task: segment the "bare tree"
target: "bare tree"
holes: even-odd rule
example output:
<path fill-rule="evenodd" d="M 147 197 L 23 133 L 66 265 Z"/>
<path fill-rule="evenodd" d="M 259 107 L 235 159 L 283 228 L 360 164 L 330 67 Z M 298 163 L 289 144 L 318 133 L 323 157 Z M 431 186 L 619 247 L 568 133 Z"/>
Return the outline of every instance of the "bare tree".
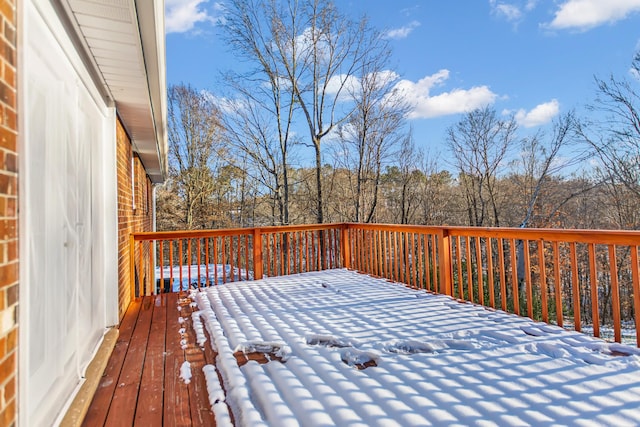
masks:
<path fill-rule="evenodd" d="M 636 78 L 632 81 L 625 79 L 618 79 L 611 75 L 608 80 L 596 79 L 598 94 L 594 105 L 589 107 L 595 111 L 604 112 L 606 116 L 605 120 L 580 124 L 579 133 L 595 152 L 601 163 L 601 171 L 604 182 L 618 183 L 624 185 L 634 197 L 640 198 L 640 52 L 637 52 L 632 63 L 632 73 Z"/>
<path fill-rule="evenodd" d="M 403 224 L 413 223 L 421 201 L 421 193 L 422 185 L 426 178 L 421 169 L 423 158 L 423 153 L 417 149 L 413 140 L 412 132 L 410 131 L 404 137 L 396 154 L 397 159 L 393 166 L 388 168 L 384 178 L 385 183 L 386 201 L 389 205 L 393 222 Z"/>
<path fill-rule="evenodd" d="M 235 53 L 248 61 L 253 66 L 245 73 L 233 71 L 227 74 L 227 81 L 233 90 L 233 101 L 228 102 L 225 124 L 228 137 L 232 144 L 244 152 L 256 167 L 256 178 L 270 190 L 278 212 L 276 224 L 289 224 L 290 194 L 289 172 L 291 151 L 294 141 L 292 127 L 296 108 L 295 99 L 280 52 L 284 47 L 278 45 L 278 35 L 282 30 L 283 16 L 291 15 L 293 28 L 297 29 L 295 3 L 290 3 L 293 8 L 288 12 L 281 8 L 278 1 L 231 0 L 227 11 L 225 27 L 227 40 Z M 293 52 L 294 62 L 297 62 L 296 53 Z"/>
<path fill-rule="evenodd" d="M 362 65 L 364 75 L 348 90 L 355 103 L 355 110 L 345 124 L 338 126 L 338 150 L 333 153 L 336 163 L 351 170 L 349 191 L 353 201 L 353 220 L 357 222 L 369 222 L 373 220 L 378 202 L 381 175 L 384 165 L 388 164 L 399 142 L 406 139 L 402 132 L 408 106 L 395 87 L 398 77 L 394 72 L 382 71 L 388 59 L 388 52 Z"/>
<path fill-rule="evenodd" d="M 203 213 L 207 211 L 205 207 L 209 201 L 215 187 L 215 174 L 224 150 L 220 142 L 221 137 L 220 112 L 209 96 L 189 86 L 179 85 L 170 87 L 168 91 L 168 121 L 169 167 L 170 180 L 180 199 L 180 210 L 184 222 L 182 226 L 188 229 L 205 226 L 209 219 Z M 193 215 L 197 212 L 201 213 L 197 216 Z"/>
<path fill-rule="evenodd" d="M 551 137 L 547 138 L 544 132 L 540 131 L 531 136 L 521 140 L 521 158 L 513 163 L 515 171 L 513 178 L 516 184 L 518 193 L 523 203 L 522 207 L 525 212 L 514 212 L 515 216 L 523 219 L 519 221 L 519 227 L 524 228 L 530 226 L 537 206 L 541 203 L 551 204 L 551 198 L 541 201 L 541 197 L 545 192 L 546 188 L 554 185 L 553 178 L 559 178 L 561 172 L 586 160 L 588 153 L 576 151 L 573 137 L 577 123 L 573 112 L 569 112 L 556 119 L 553 123 Z M 536 226 L 542 227 L 548 225 L 543 221 L 537 221 Z M 544 219 L 544 214 L 539 216 Z"/>
<path fill-rule="evenodd" d="M 318 223 L 324 222 L 324 214 L 322 180 L 322 142 L 336 126 L 348 119 L 355 108 L 353 102 L 349 102 L 349 89 L 354 80 L 363 78 L 365 66 L 375 62 L 373 58 L 378 58 L 387 48 L 386 42 L 380 33 L 371 28 L 365 18 L 355 22 L 340 14 L 333 2 L 326 0 L 308 0 L 302 1 L 288 0 L 290 14 L 286 18 L 290 25 L 281 25 L 282 31 L 276 33 L 276 43 L 297 103 L 301 108 L 315 156 L 316 182 L 316 219 Z M 296 24 L 303 21 L 306 26 L 302 32 Z M 368 73 L 379 71 L 366 67 Z"/>
<path fill-rule="evenodd" d="M 463 189 L 466 201 L 469 225 L 478 226 L 500 226 L 500 221 L 497 184 L 499 169 L 504 166 L 504 161 L 516 142 L 516 135 L 517 125 L 512 117 L 506 120 L 502 120 L 497 117 L 495 110 L 485 107 L 468 113 L 456 124 L 447 130 L 447 140 L 449 148 L 453 156 L 454 165 L 458 170 L 458 178 Z"/>

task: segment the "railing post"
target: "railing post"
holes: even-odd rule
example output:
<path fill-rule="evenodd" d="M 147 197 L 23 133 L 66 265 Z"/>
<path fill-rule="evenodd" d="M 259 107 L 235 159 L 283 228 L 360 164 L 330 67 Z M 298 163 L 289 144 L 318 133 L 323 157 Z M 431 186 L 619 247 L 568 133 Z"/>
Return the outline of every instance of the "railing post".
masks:
<path fill-rule="evenodd" d="M 253 255 L 254 277 L 255 280 L 259 280 L 263 278 L 263 266 L 262 243 L 262 236 L 260 228 L 254 228 L 253 241 Z"/>
<path fill-rule="evenodd" d="M 341 263 L 343 268 L 351 268 L 350 240 L 349 237 L 349 229 L 348 224 L 342 224 L 341 229 Z"/>
<path fill-rule="evenodd" d="M 136 297 L 135 292 L 135 239 L 133 233 L 131 233 L 129 239 L 129 258 L 130 270 L 129 274 L 130 284 L 130 302 Z"/>
<path fill-rule="evenodd" d="M 451 258 L 452 255 L 451 240 L 448 229 L 442 228 L 438 234 L 440 240 L 440 244 L 438 250 L 438 264 L 440 272 L 440 282 L 438 292 L 443 293 L 446 295 L 453 296 L 452 276 L 452 268 L 453 264 Z"/>

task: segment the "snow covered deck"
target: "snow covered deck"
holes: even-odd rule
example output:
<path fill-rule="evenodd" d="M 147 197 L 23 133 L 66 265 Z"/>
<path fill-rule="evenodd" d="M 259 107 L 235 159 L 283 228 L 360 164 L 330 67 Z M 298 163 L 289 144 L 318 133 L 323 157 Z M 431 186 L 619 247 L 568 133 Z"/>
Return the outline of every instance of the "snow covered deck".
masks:
<path fill-rule="evenodd" d="M 188 338 L 184 345 L 209 356 L 185 366 L 179 359 L 172 364 L 183 368 L 166 372 L 164 394 L 164 423 L 171 405 L 180 400 L 174 393 L 183 393 L 193 400 L 193 380 L 202 386 L 203 377 L 208 379 L 209 398 L 218 425 L 228 425 L 232 413 L 236 425 L 307 426 L 346 425 L 350 426 L 473 425 L 640 425 L 640 350 L 630 346 L 608 343 L 579 333 L 423 291 L 341 269 L 226 284 L 192 292 L 191 299 L 199 305 L 182 303 L 196 311 L 194 316 L 186 316 L 187 308 L 177 311 L 178 299 L 167 302 L 166 339 L 185 333 Z M 163 402 L 162 391 L 145 390 L 141 385 L 138 400 L 150 395 Z M 240 350 L 259 361 L 239 363 Z M 121 404 L 121 408 L 134 407 L 134 397 Z M 168 352 L 164 357 L 164 366 L 170 365 L 168 359 L 177 355 Z M 181 381 L 190 374 L 194 377 L 189 386 Z M 195 338 L 206 351 L 198 350 L 192 343 Z M 191 325 L 195 332 L 179 330 L 185 325 Z M 147 361 L 140 378 L 147 377 Z M 156 354 L 162 364 L 162 352 Z"/>

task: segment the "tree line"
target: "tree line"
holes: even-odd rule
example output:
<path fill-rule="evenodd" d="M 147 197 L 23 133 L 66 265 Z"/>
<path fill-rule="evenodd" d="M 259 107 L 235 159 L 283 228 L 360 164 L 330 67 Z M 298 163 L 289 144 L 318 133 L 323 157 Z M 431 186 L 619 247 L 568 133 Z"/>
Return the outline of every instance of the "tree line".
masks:
<path fill-rule="evenodd" d="M 391 50 L 383 34 L 368 23 L 366 16 L 354 22 L 327 0 L 229 0 L 223 37 L 245 66 L 224 75 L 228 94 L 213 94 L 182 84 L 168 89 L 169 179 L 157 192 L 157 228 L 162 230 L 237 227 L 343 221 L 438 225 L 628 229 L 640 229 L 640 52 L 632 60 L 631 77 L 595 78 L 595 100 L 589 107 L 600 120 L 591 120 L 568 111 L 543 130 L 524 136 L 514 117 L 501 115 L 489 106 L 468 112 L 446 131 L 439 154 L 426 151 L 415 140 L 407 117 L 410 109 L 390 63 Z"/>

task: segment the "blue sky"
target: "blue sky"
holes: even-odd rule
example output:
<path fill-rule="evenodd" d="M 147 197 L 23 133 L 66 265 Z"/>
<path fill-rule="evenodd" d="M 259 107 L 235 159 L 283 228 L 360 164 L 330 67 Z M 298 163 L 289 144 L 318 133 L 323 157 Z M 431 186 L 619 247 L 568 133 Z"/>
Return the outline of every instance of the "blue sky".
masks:
<path fill-rule="evenodd" d="M 444 151 L 445 129 L 460 120 L 464 112 L 488 104 L 501 114 L 514 114 L 523 133 L 546 128 L 557 115 L 572 109 L 585 115 L 584 106 L 595 99 L 594 75 L 604 79 L 612 74 L 618 78 L 640 79 L 631 73 L 631 60 L 640 47 L 640 0 L 394 0 L 336 0 L 340 11 L 357 18 L 366 12 L 373 26 L 386 33 L 394 53 L 391 66 L 401 77 L 413 109 L 409 115 L 416 142 L 435 152 Z M 218 24 L 224 16 L 224 1 L 204 0 L 166 0 L 166 19 L 167 79 L 169 84 L 185 83 L 221 96 L 220 72 L 240 66 L 222 41 Z"/>

